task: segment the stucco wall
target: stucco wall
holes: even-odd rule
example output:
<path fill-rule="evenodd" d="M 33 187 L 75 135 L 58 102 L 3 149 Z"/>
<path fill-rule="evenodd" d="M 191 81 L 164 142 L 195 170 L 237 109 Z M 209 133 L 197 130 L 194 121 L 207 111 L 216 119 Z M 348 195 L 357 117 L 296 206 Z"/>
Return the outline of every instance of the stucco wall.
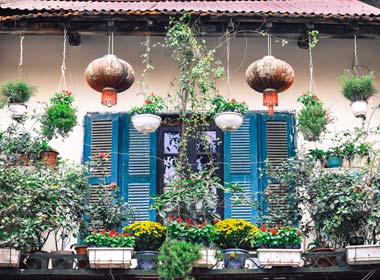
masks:
<path fill-rule="evenodd" d="M 140 55 L 145 51 L 141 44 L 145 37 L 122 36 L 115 36 L 115 54 L 129 62 L 134 68 L 136 72 L 136 82 L 129 90 L 119 95 L 118 105 L 110 109 L 100 105 L 100 94 L 88 87 L 83 77 L 84 71 L 90 61 L 103 55 L 107 52 L 108 37 L 104 36 L 83 36 L 81 45 L 76 47 L 67 46 L 66 81 L 69 89 L 73 91 L 78 109 L 80 124 L 69 137 L 63 143 L 59 140 L 52 142 L 52 146 L 58 148 L 62 157 L 79 161 L 82 155 L 83 137 L 83 128 L 82 123 L 83 115 L 88 111 L 127 111 L 131 106 L 141 104 L 144 99 L 142 95 L 137 95 L 140 91 L 140 76 L 144 67 Z M 343 69 L 350 68 L 353 55 L 353 41 L 342 39 L 326 39 L 322 36 L 316 48 L 313 52 L 314 64 L 314 77 L 318 95 L 332 112 L 337 121 L 329 127 L 332 132 L 350 128 L 360 124 L 360 120 L 354 118 L 349 107 L 349 102 L 341 96 L 340 85 L 337 77 L 342 73 Z M 41 111 L 41 106 L 38 102 L 46 102 L 55 92 L 59 84 L 62 59 L 63 38 L 59 36 L 26 36 L 24 42 L 24 63 L 22 76 L 32 84 L 38 86 L 38 92 L 31 100 L 29 104 L 30 109 L 35 108 Z M 250 89 L 244 78 L 245 71 L 249 64 L 267 54 L 267 42 L 265 38 L 234 38 L 231 42 L 231 68 L 230 96 L 247 102 L 251 110 L 262 110 L 266 108 L 262 106 L 262 95 Z M 308 51 L 299 49 L 295 41 L 289 41 L 289 44 L 283 47 L 279 44 L 273 43 L 272 53 L 275 57 L 285 60 L 293 66 L 296 74 L 296 79 L 294 84 L 287 92 L 280 94 L 280 105 L 276 110 L 290 110 L 299 109 L 300 105 L 296 101 L 297 97 L 308 88 L 309 83 L 308 60 Z M 170 51 L 157 46 L 151 53 L 151 59 L 156 68 L 148 73 L 149 90 L 163 96 L 167 94 L 170 88 L 170 83 L 176 76 L 177 72 L 175 63 L 170 57 Z M 19 58 L 19 37 L 1 35 L 0 40 L 0 83 L 8 79 L 13 79 L 17 77 L 17 69 Z M 359 63 L 365 65 L 377 74 L 376 85 L 380 90 L 380 61 L 378 57 L 380 49 L 380 40 L 358 40 Z M 0 128 L 4 130 L 10 119 L 5 109 L 0 112 Z M 217 50 L 217 55 L 226 67 L 226 49 L 225 45 Z M 218 89 L 220 94 L 227 96 L 226 80 L 218 82 Z M 376 110 L 371 122 L 372 126 L 380 123 L 380 110 Z M 208 38 L 209 46 L 216 46 L 220 41 L 216 38 Z M 375 97 L 370 100 L 370 107 L 380 103 L 380 99 Z M 151 37 L 152 44 L 163 39 L 162 37 Z"/>

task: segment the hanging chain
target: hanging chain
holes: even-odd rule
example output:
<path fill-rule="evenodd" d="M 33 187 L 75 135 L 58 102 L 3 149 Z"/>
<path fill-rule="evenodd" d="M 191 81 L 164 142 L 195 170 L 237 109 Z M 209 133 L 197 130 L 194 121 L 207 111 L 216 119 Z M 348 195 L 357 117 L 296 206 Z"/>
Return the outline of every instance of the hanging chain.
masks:
<path fill-rule="evenodd" d="M 65 27 L 64 31 L 64 35 L 63 50 L 63 57 L 61 69 L 61 77 L 57 91 L 59 91 L 62 89 L 66 89 L 67 87 L 65 78 L 66 62 L 66 47 L 67 35 L 67 31 Z"/>
<path fill-rule="evenodd" d="M 23 65 L 23 47 L 24 35 L 22 32 L 20 35 L 20 50 L 19 61 L 18 70 L 18 74 L 21 74 Z"/>
<path fill-rule="evenodd" d="M 227 94 L 228 100 L 230 97 L 230 38 L 229 33 L 226 34 L 227 38 L 226 46 L 227 50 Z"/>

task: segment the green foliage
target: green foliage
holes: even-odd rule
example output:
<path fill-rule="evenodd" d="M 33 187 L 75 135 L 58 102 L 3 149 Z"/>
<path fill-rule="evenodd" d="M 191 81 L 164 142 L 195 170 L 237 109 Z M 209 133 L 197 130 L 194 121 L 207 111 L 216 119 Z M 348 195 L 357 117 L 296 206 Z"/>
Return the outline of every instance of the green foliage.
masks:
<path fill-rule="evenodd" d="M 326 152 L 325 151 L 321 149 L 316 148 L 314 149 L 310 149 L 309 148 L 308 153 L 313 159 L 318 160 L 324 161 L 325 159 Z"/>
<path fill-rule="evenodd" d="M 219 95 L 217 95 L 212 98 L 211 102 L 212 106 L 213 106 L 212 111 L 214 114 L 224 112 L 235 112 L 239 113 L 244 114 L 248 111 L 248 107 L 244 101 L 240 102 L 236 101 L 233 97 L 231 100 L 226 100 L 223 96 Z"/>
<path fill-rule="evenodd" d="M 332 121 L 326 109 L 324 109 L 323 104 L 313 92 L 307 92 L 298 98 L 298 101 L 305 106 L 299 111 L 297 115 L 298 123 L 298 128 L 305 140 L 310 141 L 318 141 L 320 138 L 327 130 L 326 126 Z"/>
<path fill-rule="evenodd" d="M 42 135 L 49 140 L 54 138 L 61 137 L 66 138 L 73 129 L 77 124 L 77 120 L 76 109 L 72 107 L 73 97 L 71 96 L 71 92 L 64 91 L 58 92 L 50 99 L 50 106 L 47 107 L 41 119 L 41 123 Z"/>
<path fill-rule="evenodd" d="M 137 106 L 130 109 L 128 113 L 132 115 L 135 114 L 145 114 L 149 113 L 150 114 L 154 114 L 164 110 L 164 101 L 162 97 L 155 95 L 152 92 L 146 99 L 143 106 L 137 107 Z"/>
<path fill-rule="evenodd" d="M 90 247 L 114 247 L 129 248 L 134 247 L 135 241 L 134 237 L 127 233 L 118 233 L 116 229 L 114 229 L 108 232 L 105 230 L 101 230 L 100 232 L 96 232 L 96 230 L 95 230 L 89 235 L 85 238 L 84 242 Z"/>
<path fill-rule="evenodd" d="M 252 247 L 267 248 L 285 248 L 292 249 L 290 248 L 296 249 L 300 248 L 302 241 L 302 236 L 298 229 L 294 227 L 290 226 L 282 226 L 279 224 L 276 225 L 276 227 L 269 228 L 264 224 L 259 231 L 255 231 L 250 237 Z"/>
<path fill-rule="evenodd" d="M 36 87 L 28 85 L 25 81 L 21 80 L 15 80 L 13 81 L 8 81 L 3 84 L 0 90 L 0 108 L 3 108 L 6 104 L 15 103 L 26 103 L 30 98 L 36 90 Z"/>
<path fill-rule="evenodd" d="M 374 85 L 374 77 L 373 73 L 365 75 L 360 76 L 350 73 L 346 71 L 346 72 L 339 77 L 342 85 L 342 90 L 343 96 L 347 99 L 352 102 L 359 101 L 368 101 L 368 99 L 376 94 L 377 90 Z"/>
<path fill-rule="evenodd" d="M 200 258 L 200 252 L 199 254 L 200 247 L 199 245 L 191 243 L 185 241 L 177 240 L 167 239 L 161 247 L 159 252 L 158 259 L 159 263 L 157 272 L 160 278 L 160 279 L 173 280 L 178 278 L 183 279 L 189 279 L 188 275 L 192 272 L 192 266 L 195 261 Z"/>
<path fill-rule="evenodd" d="M 50 234 L 55 231 L 68 233 L 75 229 L 78 221 L 82 216 L 82 195 L 85 190 L 83 183 L 84 174 L 82 168 L 77 168 L 70 165 L 62 166 L 58 172 L 43 165 L 37 165 L 32 168 L 25 168 L 21 167 L 0 165 L 0 191 L 2 195 L 0 197 L 0 247 L 11 247 L 25 251 L 41 250 Z M 69 236 L 60 236 L 66 238 Z"/>
<path fill-rule="evenodd" d="M 180 217 L 175 220 L 171 220 L 167 225 L 168 238 L 172 239 L 183 240 L 192 243 L 202 245 L 209 247 L 214 240 L 215 240 L 216 236 L 215 226 L 211 224 L 207 224 L 204 220 L 202 223 L 198 224 L 189 218 L 184 222 Z"/>
<path fill-rule="evenodd" d="M 164 241 L 166 237 L 166 229 L 167 228 L 156 222 L 148 221 L 139 221 L 131 224 L 123 228 L 123 232 L 131 234 L 135 239 L 135 245 L 134 247 L 135 251 L 158 251 Z"/>
<path fill-rule="evenodd" d="M 319 32 L 318 30 L 312 30 L 308 32 L 309 38 L 309 49 L 311 49 L 315 48 L 319 40 L 318 38 Z"/>

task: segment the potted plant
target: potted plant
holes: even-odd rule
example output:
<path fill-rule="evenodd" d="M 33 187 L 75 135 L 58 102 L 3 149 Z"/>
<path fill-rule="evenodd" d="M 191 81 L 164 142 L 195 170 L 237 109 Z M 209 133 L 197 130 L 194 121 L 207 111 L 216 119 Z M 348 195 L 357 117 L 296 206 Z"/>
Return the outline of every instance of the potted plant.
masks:
<path fill-rule="evenodd" d="M 159 223 L 150 221 L 141 221 L 139 222 L 135 222 L 123 228 L 123 233 L 128 233 L 135 238 L 135 247 L 134 245 L 135 252 L 134 256 L 137 260 L 137 267 L 140 269 L 156 269 L 157 265 L 156 263 L 159 250 L 166 237 L 166 228 Z"/>
<path fill-rule="evenodd" d="M 89 257 L 90 267 L 95 268 L 128 268 L 131 266 L 131 262 L 134 249 L 135 242 L 134 237 L 127 233 L 118 233 L 116 228 L 108 232 L 106 230 L 102 230 L 98 232 L 94 229 L 89 236 L 88 235 L 84 241 L 88 246 L 88 251 Z"/>
<path fill-rule="evenodd" d="M 243 115 L 248 111 L 248 107 L 243 100 L 243 102 L 238 102 L 233 98 L 230 100 L 226 100 L 222 95 L 217 95 L 212 98 L 211 102 L 212 106 L 212 112 L 214 115 L 215 123 L 218 127 L 224 131 L 233 132 L 242 125 L 243 121 Z"/>
<path fill-rule="evenodd" d="M 351 107 L 352 111 L 356 117 L 360 117 L 365 118 L 367 110 L 368 100 L 370 98 L 376 94 L 377 90 L 374 85 L 373 80 L 374 80 L 374 76 L 372 72 L 366 75 L 358 75 L 354 72 L 353 74 L 347 71 L 339 77 L 342 85 L 342 90 L 343 96 L 351 102 Z"/>
<path fill-rule="evenodd" d="M 21 80 L 15 80 L 13 81 L 8 81 L 3 84 L 0 90 L 0 108 L 3 108 L 7 104 L 12 115 L 12 118 L 18 120 L 23 117 L 26 111 L 27 107 L 25 103 L 29 101 L 30 98 L 37 89 L 33 86 L 28 85 L 25 81 Z"/>
<path fill-rule="evenodd" d="M 327 131 L 327 125 L 332 122 L 332 120 L 327 110 L 323 106 L 323 104 L 313 92 L 308 91 L 299 97 L 297 101 L 303 104 L 303 108 L 298 112 L 297 117 L 298 123 L 297 125 L 299 130 L 303 136 L 305 140 L 310 141 L 318 141 L 323 134 Z"/>
<path fill-rule="evenodd" d="M 259 248 L 257 252 L 260 265 L 267 267 L 278 266 L 288 266 L 297 267 L 302 264 L 301 257 L 301 252 L 300 246 L 302 242 L 301 234 L 297 228 L 290 226 L 282 226 L 278 224 L 275 227 L 269 228 L 264 224 L 260 229 L 260 231 L 255 231 L 251 237 L 251 246 Z"/>
<path fill-rule="evenodd" d="M 133 107 L 128 113 L 132 115 L 131 121 L 136 129 L 137 130 L 144 133 L 144 134 L 149 133 L 156 131 L 162 121 L 160 116 L 154 115 L 164 109 L 164 101 L 162 97 L 155 95 L 152 92 L 145 100 L 143 105 L 139 107 Z"/>
<path fill-rule="evenodd" d="M 212 268 L 216 263 L 216 250 L 211 248 L 212 242 L 215 240 L 216 236 L 215 226 L 204 221 L 198 224 L 198 223 L 189 218 L 185 221 L 180 217 L 174 219 L 170 215 L 170 220 L 167 226 L 167 234 L 169 239 L 183 240 L 190 243 L 199 245 L 201 249 L 200 250 L 201 257 L 194 262 L 193 267 L 204 268 Z"/>
<path fill-rule="evenodd" d="M 42 135 L 48 140 L 59 137 L 66 138 L 73 129 L 77 124 L 77 119 L 76 110 L 72 104 L 74 99 L 70 91 L 63 90 L 56 93 L 50 100 L 50 105 L 46 108 L 44 113 L 41 118 L 41 123 Z"/>
<path fill-rule="evenodd" d="M 328 149 L 326 153 L 326 163 L 328 168 L 337 168 L 342 167 L 344 154 L 343 155 L 342 147 L 340 146 L 335 146 L 328 148 Z"/>
<path fill-rule="evenodd" d="M 39 149 L 40 159 L 45 162 L 46 162 L 47 165 L 51 167 L 55 167 L 57 164 L 57 160 L 59 153 L 54 149 L 50 146 L 48 144 L 47 140 L 42 140 L 40 144 Z"/>
<path fill-rule="evenodd" d="M 241 269 L 245 267 L 245 262 L 249 254 L 248 250 L 252 248 L 248 237 L 255 232 L 259 230 L 257 227 L 246 221 L 241 219 L 226 219 L 216 223 L 216 244 L 223 250 L 224 256 L 224 262 L 225 268 L 232 269 Z"/>
<path fill-rule="evenodd" d="M 200 258 L 200 252 L 199 254 L 200 247 L 199 245 L 184 241 L 185 240 L 179 240 L 167 239 L 161 247 L 158 257 L 158 268 L 157 272 L 160 279 L 188 279 L 187 277 L 191 272 L 193 267 L 193 263 Z"/>
<path fill-rule="evenodd" d="M 317 167 L 321 168 L 325 166 L 325 159 L 326 153 L 325 151 L 321 149 L 316 148 L 314 149 L 309 149 L 308 151 L 308 155 L 316 161 L 317 161 Z"/>

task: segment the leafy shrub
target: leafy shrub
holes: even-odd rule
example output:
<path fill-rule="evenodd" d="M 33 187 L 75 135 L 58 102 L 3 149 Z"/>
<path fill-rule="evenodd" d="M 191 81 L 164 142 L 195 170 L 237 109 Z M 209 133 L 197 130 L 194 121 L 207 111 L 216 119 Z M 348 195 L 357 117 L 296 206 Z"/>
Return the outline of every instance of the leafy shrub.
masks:
<path fill-rule="evenodd" d="M 6 104 L 13 103 L 23 103 L 27 102 L 36 90 L 36 87 L 28 85 L 25 81 L 21 80 L 17 80 L 13 81 L 8 81 L 2 85 L 1 89 L 0 90 L 0 108 L 3 108 Z"/>
<path fill-rule="evenodd" d="M 135 242 L 134 237 L 127 233 L 118 233 L 116 228 L 108 232 L 104 229 L 98 232 L 97 233 L 95 229 L 90 235 L 85 238 L 84 242 L 90 247 L 118 247 L 127 248 L 134 247 Z"/>
<path fill-rule="evenodd" d="M 367 101 L 371 97 L 376 94 L 377 90 L 374 85 L 373 81 L 374 77 L 373 73 L 368 74 L 360 76 L 346 72 L 340 76 L 340 80 L 342 85 L 342 92 L 345 98 L 352 102 L 359 101 Z"/>

